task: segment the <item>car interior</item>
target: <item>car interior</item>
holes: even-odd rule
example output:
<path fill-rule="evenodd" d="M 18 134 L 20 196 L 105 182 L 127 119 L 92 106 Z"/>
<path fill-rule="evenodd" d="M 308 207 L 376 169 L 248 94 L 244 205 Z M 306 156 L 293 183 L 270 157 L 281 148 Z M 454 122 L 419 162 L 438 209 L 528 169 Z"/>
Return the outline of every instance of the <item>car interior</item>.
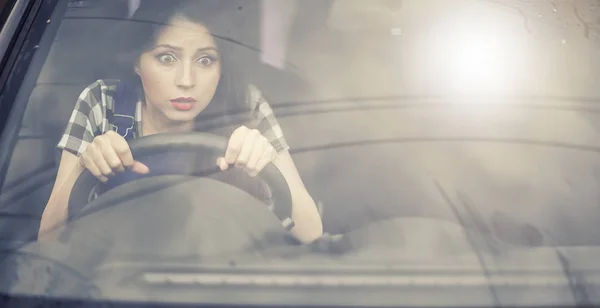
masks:
<path fill-rule="evenodd" d="M 119 22 L 128 19 L 128 0 L 102 0 L 100 1 L 70 1 L 66 14 L 60 20 L 60 26 L 27 103 L 27 108 L 22 121 L 19 137 L 14 149 L 5 180 L 1 188 L 0 201 L 2 205 L 2 216 L 0 225 L 2 242 L 7 246 L 34 239 L 39 227 L 39 219 L 50 194 L 57 170 L 57 164 L 60 154 L 56 149 L 56 145 L 62 134 L 76 100 L 83 88 L 99 79 L 119 78 L 125 68 L 116 64 L 115 57 L 119 52 L 114 33 L 118 30 Z M 255 74 L 253 81 L 270 100 L 282 100 L 282 96 L 290 100 L 294 92 L 307 92 L 307 86 L 304 80 L 294 72 L 286 71 L 267 65 L 260 65 L 261 74 Z M 244 46 L 258 46 L 259 16 L 258 1 L 244 1 L 243 28 L 254 29 L 254 31 L 244 32 L 243 38 L 238 38 Z M 258 52 L 249 50 L 250 56 L 258 59 Z"/>
<path fill-rule="evenodd" d="M 458 143 L 447 144 L 444 138 L 484 138 L 490 134 L 504 140 L 516 137 L 514 126 L 526 129 L 519 137 L 577 144 L 592 141 L 596 133 L 586 134 L 596 115 L 577 110 L 588 105 L 586 101 L 555 99 L 551 102 L 570 111 L 529 108 L 499 109 L 502 99 L 496 99 L 491 108 L 428 109 L 413 106 L 446 106 L 446 98 L 434 95 L 438 89 L 425 82 L 432 77 L 417 69 L 425 56 L 416 35 L 397 36 L 387 18 L 394 10 L 394 1 L 377 1 L 377 5 L 389 8 L 385 13 L 357 8 L 375 14 L 362 16 L 365 26 L 375 19 L 380 21 L 374 28 L 347 25 L 356 8 L 342 6 L 339 1 L 310 1 L 300 4 L 288 38 L 289 66 L 282 70 L 258 63 L 254 81 L 270 100 L 290 144 L 293 156 L 307 187 L 322 209 L 325 232 L 343 233 L 374 221 L 395 217 L 434 217 L 456 221 L 456 215 L 440 195 L 436 181 L 447 182 L 446 186 L 461 203 L 469 204 L 471 198 L 490 205 L 477 207 L 491 221 L 499 220 L 504 229 L 519 231 L 509 237 L 512 242 L 529 245 L 532 241 L 539 244 L 541 240 L 522 240 L 532 229 L 529 223 L 539 216 L 540 207 L 522 207 L 522 203 L 551 204 L 563 215 L 548 215 L 548 224 L 558 219 L 591 223 L 600 213 L 566 213 L 559 203 L 585 199 L 583 203 L 592 206 L 590 185 L 579 185 L 579 194 L 567 193 L 552 188 L 561 177 L 568 177 L 572 183 L 591 183 L 597 167 L 587 152 L 540 152 L 534 155 L 524 143 L 480 144 L 469 146 L 469 156 Z M 56 173 L 58 154 L 55 148 L 78 95 L 85 86 L 100 78 L 112 78 L 128 68 L 111 65 L 115 53 L 114 34 L 128 13 L 127 1 L 104 0 L 100 1 L 71 1 L 40 74 L 28 100 L 18 139 L 0 195 L 2 210 L 0 233 L 5 245 L 31 240 L 38 230 L 40 216 L 49 196 Z M 548 76 L 554 76 L 545 64 L 566 56 L 565 61 L 585 61 L 569 50 L 564 51 L 554 48 L 535 60 Z M 544 135 L 542 128 L 550 124 L 530 121 L 540 119 L 550 116 L 567 127 L 562 135 Z M 500 10 L 507 24 L 522 26 L 519 14 Z M 588 81 L 591 70 L 569 71 L 572 81 Z M 258 2 L 249 1 L 243 7 L 248 16 L 258 16 Z M 352 73 L 342 79 L 334 73 L 350 64 L 354 65 Z M 404 27 L 419 32 L 417 17 L 408 18 Z M 584 229 L 577 227 L 573 237 L 591 242 Z M 249 46 L 258 45 L 259 34 L 244 36 Z M 258 18 L 248 18 L 248 29 L 259 29 Z M 428 12 L 420 22 L 425 25 L 440 12 Z M 570 159 L 568 165 L 561 161 L 565 155 L 580 155 L 586 159 Z M 503 205 L 499 197 L 489 198 L 489 194 L 514 198 Z M 403 2 L 406 9 L 416 9 L 419 2 Z M 577 91 L 592 86 L 582 82 L 573 87 Z M 528 178 L 542 178 L 533 189 Z M 375 65 L 375 60 L 386 62 L 385 68 Z M 544 238 L 538 229 L 531 238 Z M 485 124 L 496 124 L 492 132 Z M 541 48 L 553 46 L 549 40 Z M 510 117 L 515 112 L 520 112 L 520 117 Z M 486 163 L 485 168 L 472 162 Z M 466 100 L 464 107 L 473 102 Z M 362 1 L 349 1 L 354 5 Z M 258 58 L 255 50 L 251 56 Z"/>
<path fill-rule="evenodd" d="M 222 258 L 166 261 L 160 257 L 178 257 L 176 249 L 160 249 L 161 256 L 128 254 L 124 259 L 113 258 L 105 243 L 87 245 L 85 235 L 71 247 L 85 247 L 65 253 L 31 241 L 36 239 L 40 218 L 53 186 L 59 155 L 56 147 L 81 89 L 98 79 L 117 78 L 130 69 L 114 63 L 119 50 L 118 29 L 131 13 L 130 0 L 69 0 L 66 14 L 47 21 L 61 24 L 49 48 L 41 70 L 34 85 L 23 84 L 26 108 L 0 193 L 0 248 L 25 247 L 1 265 L 27 294 L 49 292 L 51 283 L 72 293 L 97 286 L 81 285 L 81 277 L 56 283 L 78 268 L 108 256 L 98 268 L 89 267 L 109 297 L 138 300 L 185 302 L 238 300 L 258 305 L 273 300 L 300 302 L 298 294 L 309 294 L 303 302 L 316 304 L 324 297 L 345 304 L 397 303 L 399 297 L 409 304 L 461 302 L 491 304 L 501 298 L 507 306 L 520 300 L 546 303 L 594 300 L 592 292 L 577 289 L 586 283 L 582 268 L 597 282 L 596 263 L 600 238 L 595 234 L 600 216 L 598 187 L 600 176 L 600 118 L 598 77 L 600 32 L 589 25 L 598 7 L 591 5 L 582 15 L 570 2 L 517 1 L 513 7 L 494 1 L 444 0 L 296 0 L 295 14 L 286 36 L 284 67 L 265 63 L 260 48 L 245 48 L 249 72 L 275 111 L 305 185 L 317 203 L 326 232 L 350 239 L 353 252 L 346 254 L 319 254 L 307 248 L 304 255 L 275 250 L 246 259 Z M 240 0 L 238 33 L 230 32 L 232 40 L 244 46 L 263 46 L 260 0 Z M 176 241 L 150 223 L 146 225 L 164 245 L 190 246 L 194 233 Z M 53 266 L 35 266 L 28 258 L 30 252 L 62 257 Z M 144 198 L 138 203 L 169 211 L 170 200 Z M 467 22 L 484 20 L 484 25 L 501 24 L 498 30 L 472 26 Z M 423 296 L 416 288 L 440 291 L 441 296 Z M 214 236 L 226 247 L 237 239 Z M 232 193 L 222 198 L 237 203 L 241 194 Z M 197 190 L 209 195 L 213 189 L 209 182 Z M 512 91 L 507 94 L 493 92 L 499 84 Z M 476 92 L 491 79 L 490 93 Z M 125 235 L 124 247 L 134 241 Z M 147 240 L 148 248 L 161 246 Z M 192 200 L 181 193 L 182 202 Z M 560 283 L 548 278 L 560 277 Z"/>

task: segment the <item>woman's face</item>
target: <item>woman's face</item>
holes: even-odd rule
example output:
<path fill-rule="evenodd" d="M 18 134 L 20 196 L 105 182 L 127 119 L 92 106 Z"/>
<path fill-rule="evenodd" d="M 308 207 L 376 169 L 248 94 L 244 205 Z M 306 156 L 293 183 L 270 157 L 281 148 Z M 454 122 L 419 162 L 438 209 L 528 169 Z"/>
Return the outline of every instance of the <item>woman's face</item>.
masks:
<path fill-rule="evenodd" d="M 221 69 L 219 55 L 216 44 L 213 37 L 203 25 L 181 18 L 176 17 L 159 32 L 154 46 L 142 54 L 136 67 L 136 73 L 140 76 L 144 91 L 147 111 L 155 116 L 161 114 L 169 121 L 178 122 L 188 122 L 193 120 L 199 113 L 203 111 L 213 98 L 221 75 Z"/>

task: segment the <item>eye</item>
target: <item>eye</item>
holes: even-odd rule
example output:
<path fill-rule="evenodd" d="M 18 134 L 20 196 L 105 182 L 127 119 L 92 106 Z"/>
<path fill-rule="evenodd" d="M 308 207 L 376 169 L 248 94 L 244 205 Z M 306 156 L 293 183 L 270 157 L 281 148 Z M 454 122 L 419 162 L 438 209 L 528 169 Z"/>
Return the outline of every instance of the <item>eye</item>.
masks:
<path fill-rule="evenodd" d="M 163 63 L 168 64 L 176 62 L 176 59 L 173 55 L 169 54 L 160 54 L 162 55 L 158 55 L 157 58 L 159 61 L 159 62 Z"/>
<path fill-rule="evenodd" d="M 199 58 L 197 62 L 204 66 L 211 66 L 215 60 L 212 58 L 208 56 L 203 56 L 205 57 Z"/>

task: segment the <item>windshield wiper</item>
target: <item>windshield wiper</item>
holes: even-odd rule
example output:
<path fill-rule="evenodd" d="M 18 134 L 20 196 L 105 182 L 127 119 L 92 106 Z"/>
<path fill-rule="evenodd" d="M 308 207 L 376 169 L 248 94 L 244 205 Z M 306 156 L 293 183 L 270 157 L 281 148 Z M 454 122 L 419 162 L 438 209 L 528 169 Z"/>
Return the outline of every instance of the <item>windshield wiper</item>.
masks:
<path fill-rule="evenodd" d="M 569 260 L 562 250 L 554 243 L 550 243 L 555 249 L 558 260 L 562 270 L 568 282 L 568 286 L 575 302 L 576 306 L 591 306 L 592 304 L 589 293 L 590 287 L 583 274 L 580 270 L 573 270 Z M 459 224 L 465 227 L 470 227 L 466 220 L 460 213 L 457 207 L 452 201 L 439 182 L 435 181 L 435 186 L 445 202 L 449 207 L 456 218 Z M 486 262 L 478 246 L 472 238 L 470 233 L 466 231 L 466 236 L 469 243 L 475 251 L 478 260 L 483 270 L 485 276 L 490 282 L 491 275 Z M 487 233 L 487 227 L 479 214 L 475 216 L 472 208 L 467 206 L 470 215 L 472 216 L 475 228 L 482 233 Z M 489 282 L 488 287 L 493 298 L 495 306 L 500 307 L 501 302 L 497 294 L 496 288 Z M 486 240 L 487 248 L 494 253 L 500 252 L 496 244 Z M 548 235 L 549 240 L 554 238 Z"/>
<path fill-rule="evenodd" d="M 493 301 L 495 307 L 501 307 L 502 305 L 495 286 L 491 282 L 491 274 L 486 262 L 486 261 L 474 239 L 471 237 L 471 233 L 465 230 L 465 235 L 467 240 L 469 244 L 473 249 L 476 255 L 478 261 L 481 267 L 484 276 L 488 282 L 487 286 Z M 464 220 L 458 209 L 441 185 L 436 181 L 434 181 L 435 186 L 444 201 L 445 205 L 446 203 L 459 224 L 464 227 L 468 229 L 468 225 L 465 219 Z M 498 251 L 496 247 L 491 244 L 488 244 L 488 248 L 493 248 L 493 251 Z"/>
<path fill-rule="evenodd" d="M 592 306 L 588 290 L 588 284 L 580 271 L 574 271 L 571 267 L 570 262 L 561 250 L 557 247 L 555 247 L 558 260 L 563 272 L 567 279 L 569 288 L 573 296 L 576 306 Z"/>

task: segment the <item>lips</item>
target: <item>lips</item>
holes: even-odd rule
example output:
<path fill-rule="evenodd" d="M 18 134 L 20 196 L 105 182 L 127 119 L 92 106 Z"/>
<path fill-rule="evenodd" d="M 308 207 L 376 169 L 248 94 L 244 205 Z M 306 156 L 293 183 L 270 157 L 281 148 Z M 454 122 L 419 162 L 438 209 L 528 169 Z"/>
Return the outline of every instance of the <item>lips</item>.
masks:
<path fill-rule="evenodd" d="M 187 111 L 191 110 L 194 106 L 196 102 L 196 100 L 190 97 L 179 97 L 181 98 L 177 98 L 170 101 L 172 105 L 176 110 L 183 111 Z"/>

